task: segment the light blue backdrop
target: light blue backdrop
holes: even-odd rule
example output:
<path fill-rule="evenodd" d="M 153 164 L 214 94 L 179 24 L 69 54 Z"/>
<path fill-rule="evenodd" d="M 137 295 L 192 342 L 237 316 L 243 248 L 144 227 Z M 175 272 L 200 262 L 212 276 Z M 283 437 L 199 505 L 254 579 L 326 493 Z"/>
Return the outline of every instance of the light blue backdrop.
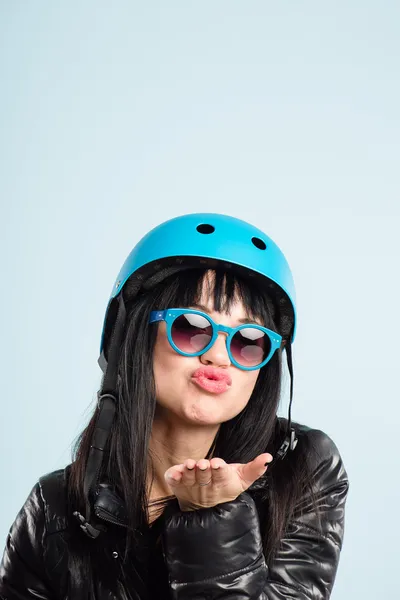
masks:
<path fill-rule="evenodd" d="M 167 218 L 187 212 L 225 212 L 248 220 L 266 231 L 282 247 L 292 267 L 297 285 L 299 324 L 295 348 L 295 419 L 330 433 L 340 449 L 351 479 L 345 540 L 333 600 L 392 598 L 399 596 L 397 518 L 399 502 L 398 420 L 399 416 L 398 367 L 399 308 L 399 41 L 400 3 L 362 0 L 280 2 L 243 0 L 146 2 L 93 0 L 56 2 L 3 0 L 0 4 L 0 91 L 1 303 L 1 495 L 0 539 L 5 542 L 8 529 L 38 476 L 69 463 L 71 444 L 90 414 L 101 377 L 96 361 L 104 312 L 114 278 L 127 254 L 145 231 Z"/>

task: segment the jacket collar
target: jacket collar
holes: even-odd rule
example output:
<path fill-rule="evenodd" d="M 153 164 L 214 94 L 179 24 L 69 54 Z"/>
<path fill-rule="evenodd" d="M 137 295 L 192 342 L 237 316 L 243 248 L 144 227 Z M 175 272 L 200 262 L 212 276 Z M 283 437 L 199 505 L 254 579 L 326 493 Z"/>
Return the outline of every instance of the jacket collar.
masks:
<path fill-rule="evenodd" d="M 97 518 L 118 525 L 126 527 L 128 522 L 125 506 L 122 500 L 110 484 L 102 483 L 97 488 L 96 496 L 94 502 L 94 512 Z"/>

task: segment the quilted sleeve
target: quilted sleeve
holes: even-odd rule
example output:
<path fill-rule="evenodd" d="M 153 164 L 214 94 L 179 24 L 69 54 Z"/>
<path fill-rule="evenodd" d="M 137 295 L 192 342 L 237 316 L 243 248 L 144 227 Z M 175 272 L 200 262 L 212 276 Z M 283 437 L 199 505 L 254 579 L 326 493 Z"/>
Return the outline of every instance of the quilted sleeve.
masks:
<path fill-rule="evenodd" d="M 312 460 L 318 514 L 307 496 L 300 501 L 275 558 L 268 567 L 263 554 L 258 513 L 253 498 L 247 493 L 243 493 L 234 501 L 218 505 L 212 508 L 189 512 L 176 511 L 166 519 L 163 540 L 164 554 L 170 577 L 170 592 L 174 600 L 228 599 L 233 600 L 328 600 L 332 589 L 338 564 L 344 529 L 344 508 L 348 487 L 348 480 L 337 448 L 327 435 L 318 431 L 309 431 L 314 449 Z"/>
<path fill-rule="evenodd" d="M 280 548 L 274 560 L 269 566 L 268 580 L 263 591 L 262 599 L 275 600 L 329 600 L 337 572 L 344 533 L 345 506 L 349 485 L 347 475 L 337 448 L 331 439 L 323 432 L 312 429 L 308 434 L 313 449 L 312 456 L 315 491 L 315 503 L 317 507 L 317 514 L 308 496 L 304 497 L 298 504 L 294 515 L 281 542 Z"/>

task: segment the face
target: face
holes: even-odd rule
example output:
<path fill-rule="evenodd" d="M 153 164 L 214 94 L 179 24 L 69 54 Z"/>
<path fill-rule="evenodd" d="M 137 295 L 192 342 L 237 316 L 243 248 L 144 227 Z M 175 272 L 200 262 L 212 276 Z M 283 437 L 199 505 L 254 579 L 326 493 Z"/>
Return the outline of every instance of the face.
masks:
<path fill-rule="evenodd" d="M 157 407 L 156 416 L 172 421 L 177 420 L 187 423 L 215 426 L 233 418 L 245 408 L 251 396 L 259 374 L 259 370 L 245 371 L 231 364 L 226 346 L 226 333 L 220 333 L 213 346 L 205 353 L 200 356 L 188 357 L 178 354 L 168 342 L 166 323 L 162 320 L 158 325 L 158 331 L 155 345 L 153 366 L 156 388 Z M 207 313 L 218 324 L 233 327 L 240 325 L 240 320 L 249 317 L 240 299 L 236 299 L 230 310 L 230 314 L 214 311 L 209 292 L 209 282 L 203 284 L 203 291 L 198 306 L 189 307 Z M 198 379 L 192 377 L 200 367 L 214 367 L 219 375 L 227 375 L 230 383 L 222 393 L 215 393 L 204 389 Z M 264 325 L 256 319 L 251 321 Z"/>

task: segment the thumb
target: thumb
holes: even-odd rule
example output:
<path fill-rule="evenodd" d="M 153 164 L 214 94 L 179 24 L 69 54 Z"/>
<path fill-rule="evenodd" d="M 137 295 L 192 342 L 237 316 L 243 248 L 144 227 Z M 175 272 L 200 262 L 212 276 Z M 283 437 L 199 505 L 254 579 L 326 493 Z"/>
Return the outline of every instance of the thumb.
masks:
<path fill-rule="evenodd" d="M 268 465 L 265 467 L 266 463 L 271 463 L 273 459 L 272 455 L 268 453 L 263 453 L 257 457 L 252 461 L 242 466 L 241 473 L 241 477 L 244 481 L 250 485 L 259 478 L 266 472 Z"/>

